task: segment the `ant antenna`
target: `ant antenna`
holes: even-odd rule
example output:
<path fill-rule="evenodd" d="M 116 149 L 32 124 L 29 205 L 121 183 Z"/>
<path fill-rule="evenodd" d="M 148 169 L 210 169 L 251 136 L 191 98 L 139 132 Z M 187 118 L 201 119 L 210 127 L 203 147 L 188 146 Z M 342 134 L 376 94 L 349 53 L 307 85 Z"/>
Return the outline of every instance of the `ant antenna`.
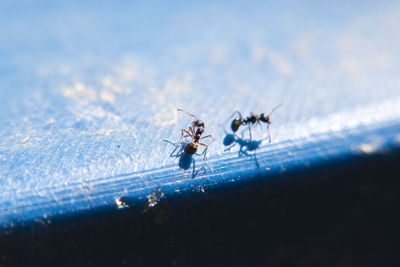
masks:
<path fill-rule="evenodd" d="M 269 115 L 270 117 L 272 114 L 272 113 L 283 105 L 284 105 L 284 102 L 281 103 L 272 109 Z"/>
<path fill-rule="evenodd" d="M 233 118 L 235 114 L 238 114 L 240 118 L 241 117 L 242 117 L 241 113 L 238 111 L 236 111 L 226 120 L 227 122 Z"/>
<path fill-rule="evenodd" d="M 195 118 L 198 120 L 199 120 L 198 117 L 194 116 L 196 115 L 191 114 L 188 112 L 182 109 L 179 108 L 176 110 L 181 111 L 182 111 L 186 113 L 186 114 Z"/>
<path fill-rule="evenodd" d="M 281 107 L 284 103 L 283 101 L 282 103 L 281 103 L 272 109 L 269 115 L 267 116 L 271 116 L 274 111 Z M 270 131 L 269 127 L 270 129 L 270 125 L 268 122 L 267 126 L 267 130 L 269 139 L 269 143 L 271 143 L 271 138 Z"/>

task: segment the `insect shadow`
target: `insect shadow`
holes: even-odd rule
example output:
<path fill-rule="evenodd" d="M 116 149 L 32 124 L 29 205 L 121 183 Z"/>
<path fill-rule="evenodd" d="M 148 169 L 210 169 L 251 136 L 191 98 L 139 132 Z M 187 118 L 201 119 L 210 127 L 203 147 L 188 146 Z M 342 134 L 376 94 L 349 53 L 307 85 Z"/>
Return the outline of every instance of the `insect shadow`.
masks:
<path fill-rule="evenodd" d="M 238 135 L 227 133 L 225 130 L 225 136 L 223 140 L 223 145 L 229 147 L 224 150 L 225 151 L 229 151 L 238 144 L 239 146 L 238 156 L 240 157 L 244 155 L 245 156 L 249 156 L 254 157 L 257 167 L 260 168 L 256 155 L 256 151 L 260 146 L 263 140 L 259 140 L 245 139 L 243 137 L 243 131 L 241 137 L 236 136 Z M 255 152 L 250 154 L 247 152 L 252 152 L 250 151 L 254 151 Z"/>
<path fill-rule="evenodd" d="M 188 170 L 192 164 L 193 162 L 192 171 L 192 178 L 195 178 L 200 170 L 206 170 L 205 167 L 196 170 L 196 160 L 193 158 L 193 154 L 189 154 L 184 151 L 185 147 L 188 143 L 189 142 L 182 142 L 178 144 L 176 144 L 168 140 L 163 140 L 163 141 L 173 145 L 175 147 L 173 151 L 171 152 L 170 157 L 179 158 L 179 161 L 178 166 L 183 170 Z M 202 154 L 196 153 L 194 155 L 198 155 L 203 156 L 204 152 L 203 150 Z"/>

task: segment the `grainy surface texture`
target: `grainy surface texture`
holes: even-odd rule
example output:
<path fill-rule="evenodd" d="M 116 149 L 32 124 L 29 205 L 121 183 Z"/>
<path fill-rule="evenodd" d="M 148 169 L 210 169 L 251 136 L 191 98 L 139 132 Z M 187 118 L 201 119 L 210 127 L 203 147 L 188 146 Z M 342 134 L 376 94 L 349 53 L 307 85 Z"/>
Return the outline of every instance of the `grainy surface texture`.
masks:
<path fill-rule="evenodd" d="M 137 202 L 148 201 L 149 207 L 157 205 L 159 199 L 192 191 L 200 192 L 219 184 L 240 182 L 261 173 L 264 179 L 293 168 L 358 154 L 368 154 L 392 149 L 400 144 L 400 22 L 400 5 L 395 1 L 372 2 L 286 1 L 278 3 L 235 1 L 227 3 L 202 1 L 198 3 L 153 1 L 146 3 L 91 1 L 1 1 L 0 9 L 0 227 L 6 229 L 34 220 L 50 224 L 54 216 L 105 207 L 119 209 Z M 187 129 L 193 119 L 176 109 L 182 108 L 196 115 L 206 123 L 205 135 L 212 134 L 215 140 L 204 140 L 209 146 L 205 167 L 201 156 L 195 154 L 193 159 L 170 155 L 175 148 L 171 143 L 179 140 L 182 128 Z M 229 151 L 225 151 L 231 131 L 228 118 L 236 109 L 244 114 L 268 112 L 283 101 L 284 105 L 273 114 L 271 128 L 272 144 L 268 143 L 266 125 L 252 129 L 254 143 L 249 143 L 248 128 L 238 132 L 239 142 Z M 238 152 L 254 149 L 246 154 Z"/>

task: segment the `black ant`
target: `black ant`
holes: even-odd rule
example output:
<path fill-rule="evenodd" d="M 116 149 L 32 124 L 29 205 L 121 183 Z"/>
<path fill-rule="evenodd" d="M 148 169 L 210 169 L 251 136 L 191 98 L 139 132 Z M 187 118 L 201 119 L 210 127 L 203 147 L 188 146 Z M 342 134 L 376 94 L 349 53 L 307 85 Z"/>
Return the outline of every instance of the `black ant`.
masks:
<path fill-rule="evenodd" d="M 261 128 L 262 126 L 261 122 L 267 123 L 267 128 L 269 139 L 269 143 L 271 143 L 271 137 L 269 129 L 269 127 L 271 123 L 271 116 L 274 111 L 283 105 L 283 103 L 279 104 L 279 105 L 272 109 L 272 111 L 267 115 L 263 113 L 259 115 L 252 113 L 251 113 L 249 117 L 245 118 L 243 117 L 239 111 L 235 111 L 230 117 L 231 119 L 236 113 L 240 116 L 234 119 L 231 123 L 231 128 L 234 133 L 235 134 L 242 125 L 249 125 L 250 139 L 252 139 L 251 130 L 251 125 L 258 124 L 259 124 Z"/>
<path fill-rule="evenodd" d="M 186 137 L 190 137 L 194 140 L 186 144 L 185 149 L 184 147 L 184 152 L 190 155 L 192 155 L 196 153 L 198 149 L 198 145 L 204 146 L 207 148 L 203 151 L 204 157 L 204 163 L 205 161 L 205 157 L 207 153 L 208 147 L 207 145 L 199 142 L 202 139 L 208 138 L 212 138 L 211 134 L 203 137 L 201 137 L 204 131 L 204 122 L 200 120 L 195 116 L 182 109 L 178 109 L 178 111 L 182 111 L 191 116 L 197 119 L 193 121 L 191 126 L 189 126 L 188 131 L 184 129 L 182 129 L 181 136 L 180 140 L 176 143 L 180 143 L 182 139 Z M 186 134 L 188 135 L 184 135 L 184 131 Z"/>

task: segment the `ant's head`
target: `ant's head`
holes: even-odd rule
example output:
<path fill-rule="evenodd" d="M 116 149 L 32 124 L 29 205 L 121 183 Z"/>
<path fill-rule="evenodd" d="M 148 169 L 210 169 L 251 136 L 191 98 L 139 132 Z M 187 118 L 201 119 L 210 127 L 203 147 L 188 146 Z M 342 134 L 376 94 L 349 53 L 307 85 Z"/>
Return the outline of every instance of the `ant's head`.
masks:
<path fill-rule="evenodd" d="M 236 132 L 243 123 L 243 119 L 239 118 L 235 118 L 232 122 L 231 124 L 231 128 L 233 132 Z"/>
<path fill-rule="evenodd" d="M 204 129 L 204 122 L 200 120 L 197 120 L 193 121 L 193 126 L 196 127 L 203 127 Z"/>
<path fill-rule="evenodd" d="M 271 124 L 270 115 L 267 115 L 263 113 L 261 114 L 259 119 L 264 122 L 270 124 Z"/>
<path fill-rule="evenodd" d="M 261 114 L 259 119 L 264 122 L 270 124 L 271 124 L 271 122 L 270 118 L 273 112 L 277 109 L 281 107 L 284 103 L 282 101 L 282 103 L 275 107 L 271 110 L 270 114 L 267 115 L 263 113 Z"/>

